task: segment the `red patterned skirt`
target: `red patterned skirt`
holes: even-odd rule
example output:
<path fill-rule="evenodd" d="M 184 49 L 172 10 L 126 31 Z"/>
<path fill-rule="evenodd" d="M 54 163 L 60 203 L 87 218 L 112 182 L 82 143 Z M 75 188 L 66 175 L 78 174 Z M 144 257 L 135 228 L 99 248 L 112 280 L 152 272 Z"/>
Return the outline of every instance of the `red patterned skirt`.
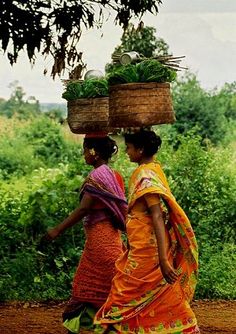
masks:
<path fill-rule="evenodd" d="M 115 266 L 115 262 L 122 253 L 122 244 L 120 232 L 112 226 L 111 222 L 107 220 L 93 223 L 86 223 L 85 226 L 86 240 L 84 250 L 82 255 L 73 280 L 72 296 L 65 309 L 63 316 L 63 320 L 73 318 L 79 314 L 84 305 L 89 304 L 96 308 L 101 307 L 107 299 L 111 286 L 111 282 L 116 272 Z"/>

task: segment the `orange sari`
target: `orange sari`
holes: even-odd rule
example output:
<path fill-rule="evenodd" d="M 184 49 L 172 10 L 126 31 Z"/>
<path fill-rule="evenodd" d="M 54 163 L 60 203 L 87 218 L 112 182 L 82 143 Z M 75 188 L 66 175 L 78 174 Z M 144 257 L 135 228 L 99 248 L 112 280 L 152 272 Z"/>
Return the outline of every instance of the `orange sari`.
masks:
<path fill-rule="evenodd" d="M 116 262 L 117 273 L 113 279 L 110 293 L 106 302 L 95 315 L 96 333 L 113 333 L 132 334 L 137 333 L 141 334 L 152 333 L 168 334 L 199 333 L 196 318 L 189 305 L 195 290 L 198 265 L 198 258 L 197 245 L 193 230 L 187 217 L 176 201 L 170 190 L 165 176 L 158 162 L 138 166 L 131 176 L 129 187 L 129 213 L 126 226 L 129 248 Z M 168 284 L 163 277 L 160 269 L 157 244 L 151 216 L 143 196 L 147 194 L 153 198 L 160 199 L 165 205 L 168 211 L 168 220 L 165 225 L 167 251 L 169 260 L 177 270 L 180 278 L 172 285 Z M 164 216 L 164 206 L 160 204 L 162 208 Z"/>

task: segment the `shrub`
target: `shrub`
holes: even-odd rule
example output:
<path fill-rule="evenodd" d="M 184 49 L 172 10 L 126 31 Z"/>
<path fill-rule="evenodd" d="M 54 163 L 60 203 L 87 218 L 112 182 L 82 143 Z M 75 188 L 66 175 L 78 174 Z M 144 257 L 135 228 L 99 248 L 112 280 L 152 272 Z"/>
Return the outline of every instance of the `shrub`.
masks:
<path fill-rule="evenodd" d="M 8 179 L 13 176 L 20 176 L 25 175 L 31 172 L 42 164 L 38 158 L 32 158 L 34 151 L 32 146 L 28 144 L 27 140 L 19 136 L 12 138 L 7 137 L 9 136 L 3 135 L 0 140 L 0 179 Z"/>
<path fill-rule="evenodd" d="M 32 146 L 34 150 L 34 157 L 40 159 L 48 166 L 52 166 L 59 162 L 65 162 L 68 156 L 64 157 L 62 153 L 66 151 L 67 146 L 61 132 L 61 126 L 57 123 L 44 116 L 31 121 L 33 122 L 28 126 L 24 128 L 21 132 L 22 137 L 26 139 Z"/>
<path fill-rule="evenodd" d="M 214 246 L 210 246 L 206 242 L 203 247 L 204 247 L 200 257 L 200 272 L 198 285 L 196 294 L 197 298 L 208 298 L 215 299 L 213 298 L 228 299 L 236 299 L 236 292 L 235 288 L 236 284 L 236 270 L 235 266 L 236 260 L 236 248 L 235 244 L 227 244 L 229 243 L 221 244 L 217 244 Z"/>
<path fill-rule="evenodd" d="M 0 282 L 1 290 L 0 299 L 34 299 L 43 300 L 51 298 L 67 298 L 70 292 L 70 287 L 73 271 L 79 259 L 84 241 L 84 236 L 81 224 L 76 226 L 68 231 L 61 237 L 50 245 L 40 243 L 40 239 L 46 232 L 47 228 L 51 227 L 64 219 L 78 204 L 78 189 L 81 185 L 83 177 L 79 175 L 71 177 L 69 169 L 65 166 L 61 165 L 61 169 L 47 170 L 37 170 L 28 180 L 24 179 L 29 185 L 23 191 L 16 188 L 13 185 L 1 190 L 2 199 L 1 204 L 0 227 L 1 231 L 0 238 L 1 248 L 0 255 L 1 259 L 0 264 Z"/>
<path fill-rule="evenodd" d="M 188 215 L 193 225 L 198 236 L 199 242 L 207 240 L 209 243 L 230 241 L 235 238 L 236 210 L 236 197 L 235 172 L 229 167 L 229 162 L 232 156 L 232 149 L 215 149 L 211 147 L 205 148 L 201 146 L 201 138 L 191 134 L 186 137 L 179 138 L 181 143 L 177 151 L 170 152 L 169 161 L 165 162 L 168 166 L 166 172 L 169 177 L 170 184 L 174 194 Z"/>
<path fill-rule="evenodd" d="M 179 80 L 172 86 L 174 108 L 176 115 L 176 121 L 173 126 L 179 134 L 185 134 L 197 126 L 197 133 L 204 139 L 206 138 L 211 140 L 213 144 L 218 144 L 224 137 L 227 132 L 228 121 L 226 116 L 227 112 L 227 100 L 224 100 L 225 105 L 221 102 L 219 104 L 219 99 L 218 92 L 214 91 L 205 91 L 200 85 L 195 75 L 188 73 L 185 77 Z"/>

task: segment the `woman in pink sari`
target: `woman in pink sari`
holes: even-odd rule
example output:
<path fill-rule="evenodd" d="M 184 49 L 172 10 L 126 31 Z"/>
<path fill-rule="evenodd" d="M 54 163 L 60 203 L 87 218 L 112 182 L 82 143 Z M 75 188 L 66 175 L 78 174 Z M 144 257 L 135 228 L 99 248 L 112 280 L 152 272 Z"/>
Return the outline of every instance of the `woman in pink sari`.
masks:
<path fill-rule="evenodd" d="M 64 326 L 68 329 L 69 333 L 79 333 L 80 329 L 88 329 L 92 328 L 93 318 L 96 311 L 105 301 L 110 291 L 112 279 L 115 273 L 115 262 L 122 253 L 121 231 L 125 230 L 125 218 L 127 206 L 124 194 L 124 187 L 122 178 L 119 173 L 109 168 L 107 164 L 112 155 L 117 152 L 117 147 L 115 142 L 106 135 L 87 135 L 84 140 L 84 155 L 86 163 L 94 167 L 93 171 L 87 177 L 81 189 L 80 196 L 80 205 L 60 224 L 47 232 L 47 240 L 53 240 L 67 229 L 80 221 L 84 217 L 84 227 L 86 236 L 86 240 L 83 253 L 74 277 L 72 292 L 72 296 L 65 309 L 63 316 Z"/>

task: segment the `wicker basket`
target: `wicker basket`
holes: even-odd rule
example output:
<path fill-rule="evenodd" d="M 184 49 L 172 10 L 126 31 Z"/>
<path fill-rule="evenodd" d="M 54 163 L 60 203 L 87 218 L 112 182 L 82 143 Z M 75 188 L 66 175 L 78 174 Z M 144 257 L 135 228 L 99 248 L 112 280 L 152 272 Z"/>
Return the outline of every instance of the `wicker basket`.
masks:
<path fill-rule="evenodd" d="M 103 97 L 101 98 L 93 98 L 79 99 L 72 101 L 68 101 L 67 107 L 68 109 L 68 115 L 67 119 L 70 128 L 73 133 L 77 133 L 84 134 L 96 131 L 109 131 L 108 125 L 109 105 L 109 97 Z"/>
<path fill-rule="evenodd" d="M 138 127 L 169 123 L 173 123 L 175 119 L 170 92 L 170 83 L 130 83 L 128 84 L 123 84 L 112 86 L 110 87 L 109 110 L 109 125 L 113 127 L 121 127 L 125 128 L 130 127 Z"/>

